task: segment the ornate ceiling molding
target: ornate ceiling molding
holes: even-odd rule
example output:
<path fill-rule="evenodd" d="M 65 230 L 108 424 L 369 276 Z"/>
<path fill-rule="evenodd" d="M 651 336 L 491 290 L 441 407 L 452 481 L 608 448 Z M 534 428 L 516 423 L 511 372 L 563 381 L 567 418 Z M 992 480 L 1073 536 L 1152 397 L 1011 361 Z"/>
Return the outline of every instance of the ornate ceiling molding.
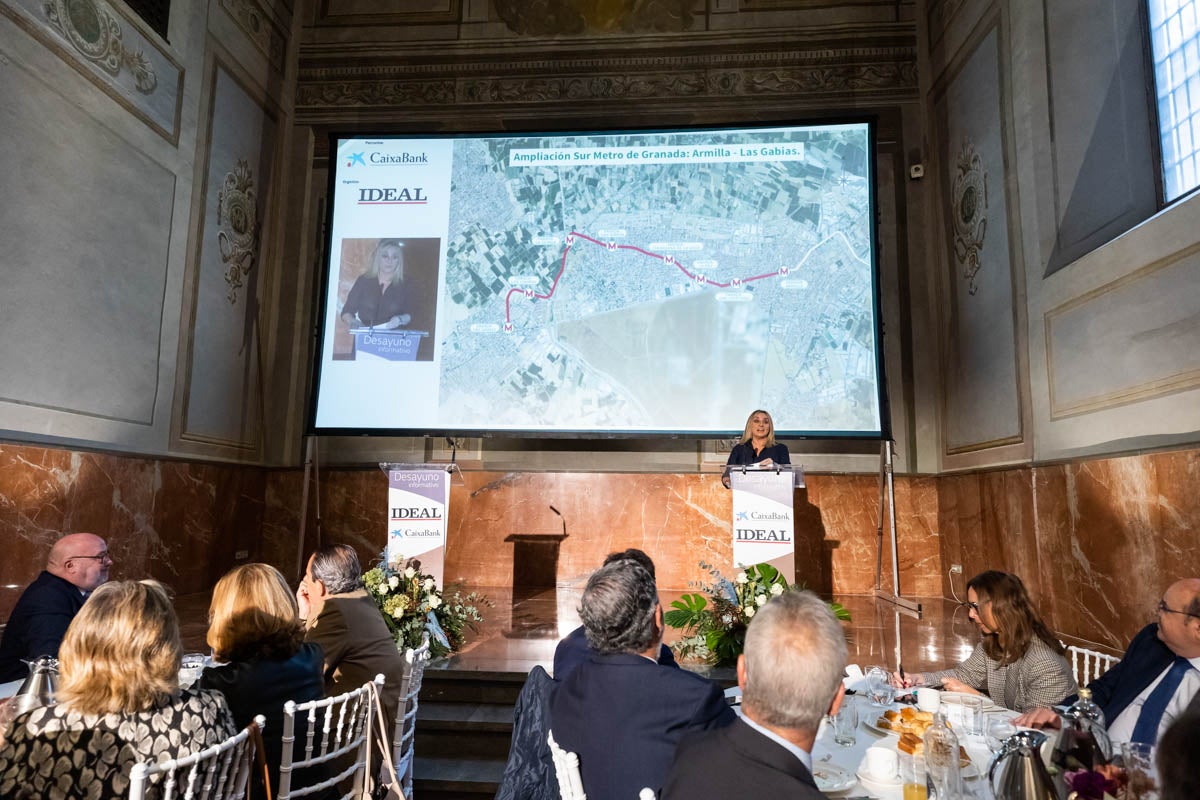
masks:
<path fill-rule="evenodd" d="M 435 53 L 406 52 L 405 56 L 357 53 L 305 52 L 301 58 L 296 107 L 298 122 L 324 122 L 352 108 L 374 119 L 423 117 L 423 110 L 480 109 L 490 106 L 539 108 L 569 100 L 587 109 L 619 101 L 688 99 L 719 102 L 739 98 L 787 98 L 793 106 L 834 108 L 867 103 L 916 102 L 918 95 L 915 36 L 852 36 L 843 31 L 835 39 L 814 37 L 742 38 L 739 42 L 712 36 L 686 37 L 648 47 L 614 48 L 611 41 L 602 49 L 567 46 L 533 48 L 448 46 Z"/>

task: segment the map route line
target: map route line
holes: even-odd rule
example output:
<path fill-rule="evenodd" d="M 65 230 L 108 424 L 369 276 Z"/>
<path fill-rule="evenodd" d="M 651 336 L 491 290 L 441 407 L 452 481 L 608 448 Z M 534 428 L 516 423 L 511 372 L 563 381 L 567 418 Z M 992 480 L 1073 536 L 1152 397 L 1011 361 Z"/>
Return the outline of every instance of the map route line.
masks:
<path fill-rule="evenodd" d="M 665 255 L 651 251 L 635 245 L 606 242 L 573 230 L 567 237 L 561 257 L 559 269 L 547 293 L 538 293 L 531 289 L 510 288 L 505 297 L 505 332 L 512 332 L 511 313 L 511 299 L 515 293 L 530 299 L 548 300 L 552 298 L 566 270 L 567 257 L 574 246 L 577 238 L 612 251 L 621 250 L 630 250 L 652 258 L 656 258 L 674 266 L 692 281 L 717 288 L 739 287 L 743 284 L 787 274 L 789 267 L 782 267 L 778 270 L 745 278 L 735 278 L 727 282 L 715 281 L 701 274 L 692 273 L 672 255 Z"/>

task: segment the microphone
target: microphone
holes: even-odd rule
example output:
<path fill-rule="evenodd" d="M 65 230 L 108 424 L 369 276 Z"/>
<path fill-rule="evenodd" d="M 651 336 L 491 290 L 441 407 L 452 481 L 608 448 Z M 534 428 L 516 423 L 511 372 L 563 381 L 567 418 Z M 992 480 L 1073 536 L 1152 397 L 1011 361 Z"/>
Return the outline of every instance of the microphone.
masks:
<path fill-rule="evenodd" d="M 562 533 L 565 538 L 567 535 L 566 524 L 565 519 L 560 511 L 553 505 L 548 505 L 549 509 L 555 514 L 560 517 L 562 524 Z"/>

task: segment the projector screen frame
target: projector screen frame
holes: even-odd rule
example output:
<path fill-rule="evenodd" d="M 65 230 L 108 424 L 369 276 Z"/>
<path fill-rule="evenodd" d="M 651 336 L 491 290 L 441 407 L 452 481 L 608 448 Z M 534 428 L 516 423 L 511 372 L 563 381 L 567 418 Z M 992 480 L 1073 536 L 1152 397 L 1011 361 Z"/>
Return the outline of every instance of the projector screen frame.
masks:
<path fill-rule="evenodd" d="M 333 334 L 326 330 L 326 310 L 332 283 L 328 278 L 331 267 L 337 171 L 335 162 L 339 139 L 436 139 L 604 136 L 627 134 L 688 133 L 812 126 L 865 125 L 867 129 L 868 204 L 870 216 L 870 261 L 875 350 L 876 389 L 879 406 L 879 431 L 778 432 L 777 439 L 796 441 L 892 441 L 890 402 L 887 390 L 880 262 L 880 214 L 878 200 L 878 115 L 864 114 L 775 120 L 635 127 L 577 129 L 566 127 L 557 130 L 542 127 L 495 130 L 408 131 L 385 131 L 377 129 L 333 129 L 328 132 L 329 165 L 327 171 L 321 254 L 315 259 L 313 344 L 305 430 L 306 436 L 425 437 L 598 440 L 718 440 L 742 435 L 742 430 L 714 431 L 657 430 L 653 431 L 600 431 L 592 429 L 560 429 L 550 430 L 425 427 L 400 428 L 318 427 L 316 421 L 323 363 L 325 336 Z"/>

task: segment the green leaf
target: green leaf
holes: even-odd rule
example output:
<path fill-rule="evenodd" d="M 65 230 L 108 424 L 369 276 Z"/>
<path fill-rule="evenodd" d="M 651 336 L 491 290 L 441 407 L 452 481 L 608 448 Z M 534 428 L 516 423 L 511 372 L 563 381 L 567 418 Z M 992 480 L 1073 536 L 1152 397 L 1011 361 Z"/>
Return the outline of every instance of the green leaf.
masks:
<path fill-rule="evenodd" d="M 835 602 L 829 602 L 828 604 L 830 608 L 834 613 L 837 619 L 844 621 L 851 621 L 851 615 L 850 611 L 840 604 Z"/>
<path fill-rule="evenodd" d="M 702 595 L 695 593 L 681 595 L 681 599 L 671 602 L 671 610 L 664 613 L 664 623 L 669 627 L 686 630 L 702 626 L 710 614 L 707 610 L 707 601 Z"/>

